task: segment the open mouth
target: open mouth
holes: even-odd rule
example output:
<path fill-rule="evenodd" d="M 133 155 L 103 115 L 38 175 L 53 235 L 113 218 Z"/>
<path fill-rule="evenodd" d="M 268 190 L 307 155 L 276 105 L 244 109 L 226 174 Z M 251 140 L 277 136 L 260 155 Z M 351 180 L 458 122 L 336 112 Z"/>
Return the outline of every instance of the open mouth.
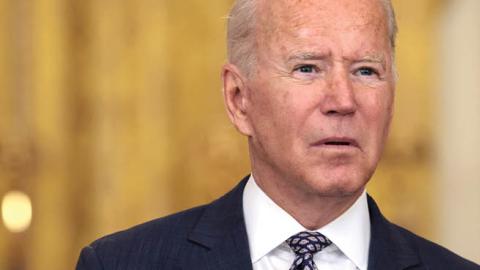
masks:
<path fill-rule="evenodd" d="M 323 144 L 327 145 L 342 146 L 350 146 L 351 144 L 350 142 L 336 141 L 329 141 L 331 142 L 326 142 Z"/>
<path fill-rule="evenodd" d="M 349 138 L 334 138 L 330 137 L 322 140 L 316 143 L 315 145 L 320 146 L 322 145 L 327 146 L 338 146 L 343 147 L 341 146 L 350 147 L 358 147 L 358 144 L 356 140 Z"/>

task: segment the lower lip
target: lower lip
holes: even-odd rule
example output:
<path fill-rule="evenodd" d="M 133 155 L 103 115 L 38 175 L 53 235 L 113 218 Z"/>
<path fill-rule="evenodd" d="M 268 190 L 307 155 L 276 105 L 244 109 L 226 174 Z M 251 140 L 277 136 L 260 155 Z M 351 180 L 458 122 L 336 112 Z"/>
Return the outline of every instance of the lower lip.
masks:
<path fill-rule="evenodd" d="M 316 145 L 312 145 L 316 148 L 325 149 L 325 150 L 342 151 L 354 151 L 360 149 L 356 146 L 352 145 L 336 145 L 322 144 L 318 144 Z"/>

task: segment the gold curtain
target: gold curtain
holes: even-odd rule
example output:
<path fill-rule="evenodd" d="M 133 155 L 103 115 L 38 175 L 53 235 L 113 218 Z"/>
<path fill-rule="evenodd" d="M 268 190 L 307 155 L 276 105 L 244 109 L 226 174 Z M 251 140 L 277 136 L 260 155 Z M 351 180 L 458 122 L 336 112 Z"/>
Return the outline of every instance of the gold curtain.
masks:
<path fill-rule="evenodd" d="M 33 224 L 27 232 L 15 234 L 8 232 L 4 226 L 0 226 L 0 269 L 60 270 L 73 268 L 80 248 L 101 235 L 185 208 L 212 200 L 229 189 L 249 171 L 246 142 L 230 125 L 224 112 L 219 71 L 225 59 L 224 31 L 225 18 L 232 1 L 208 0 L 165 1 L 157 0 L 82 0 L 0 0 L 0 196 L 13 189 L 23 191 L 31 196 L 33 204 Z M 378 200 L 388 217 L 428 237 L 435 237 L 431 197 L 432 189 L 431 142 L 426 140 L 432 132 L 432 75 L 431 68 L 435 53 L 432 48 L 434 22 L 439 0 L 396 0 L 395 4 L 401 29 L 398 50 L 398 62 L 400 77 L 394 126 L 385 157 L 369 189 Z"/>

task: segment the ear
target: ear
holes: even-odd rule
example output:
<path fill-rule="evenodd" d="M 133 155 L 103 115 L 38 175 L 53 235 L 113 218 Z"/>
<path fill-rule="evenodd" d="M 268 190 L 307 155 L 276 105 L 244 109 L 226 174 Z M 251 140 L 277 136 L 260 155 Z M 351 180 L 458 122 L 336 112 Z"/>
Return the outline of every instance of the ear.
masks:
<path fill-rule="evenodd" d="M 222 69 L 223 89 L 224 102 L 230 120 L 239 132 L 247 136 L 251 136 L 252 129 L 248 113 L 248 107 L 250 95 L 249 90 L 239 69 L 234 64 L 225 64 Z"/>

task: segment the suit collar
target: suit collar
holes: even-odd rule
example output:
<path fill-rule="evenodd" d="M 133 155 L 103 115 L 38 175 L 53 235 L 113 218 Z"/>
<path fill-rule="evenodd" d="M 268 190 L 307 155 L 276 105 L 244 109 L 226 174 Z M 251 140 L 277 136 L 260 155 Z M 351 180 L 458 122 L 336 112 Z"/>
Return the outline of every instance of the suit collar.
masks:
<path fill-rule="evenodd" d="M 189 235 L 189 240 L 206 248 L 210 251 L 208 259 L 212 269 L 234 269 L 251 270 L 252 266 L 247 235 L 243 213 L 242 201 L 243 191 L 248 179 L 248 175 L 231 191 L 206 207 L 203 213 Z M 385 219 L 372 198 L 368 195 L 368 203 L 371 222 L 371 237 L 368 270 L 378 270 L 389 269 L 393 270 L 412 269 L 423 269 L 415 246 L 406 237 L 402 230 Z"/>
<path fill-rule="evenodd" d="M 231 191 L 206 207 L 203 213 L 194 227 L 188 237 L 189 240 L 202 246 L 209 250 L 209 255 L 207 259 L 211 269 L 234 269 L 251 270 L 252 266 L 249 249 L 248 240 L 244 219 L 242 201 L 243 191 L 248 179 L 248 175 Z"/>
<path fill-rule="evenodd" d="M 417 249 L 413 243 L 414 242 L 408 240 L 402 229 L 391 223 L 383 216 L 374 200 L 368 195 L 368 201 L 371 223 L 371 239 L 369 255 L 369 270 L 378 270 L 389 269 L 394 270 L 407 269 L 422 269 L 420 258 L 419 258 Z"/>

